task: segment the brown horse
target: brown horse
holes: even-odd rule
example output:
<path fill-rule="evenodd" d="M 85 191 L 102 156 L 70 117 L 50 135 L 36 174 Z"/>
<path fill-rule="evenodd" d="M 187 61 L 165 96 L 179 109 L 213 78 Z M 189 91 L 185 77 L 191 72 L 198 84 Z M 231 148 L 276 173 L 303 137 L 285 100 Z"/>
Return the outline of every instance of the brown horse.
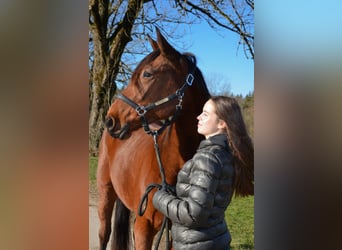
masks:
<path fill-rule="evenodd" d="M 162 179 L 155 150 L 155 143 L 159 145 L 160 160 L 165 167 L 164 169 L 167 183 L 175 185 L 177 174 L 185 161 L 191 158 L 197 149 L 199 142 L 203 139 L 197 132 L 197 122 L 196 118 L 201 112 L 203 106 L 210 96 L 202 75 L 196 64 L 195 56 L 180 53 L 169 44 L 157 29 L 157 42 L 148 37 L 154 50 L 142 60 L 134 72 L 129 84 L 115 100 L 108 111 L 106 121 L 106 129 L 103 134 L 100 145 L 97 175 L 97 182 L 99 194 L 98 212 L 100 221 L 99 237 L 100 241 L 100 249 L 106 249 L 111 231 L 111 220 L 114 204 L 116 202 L 113 242 L 113 249 L 123 250 L 128 248 L 129 242 L 130 210 L 136 214 L 134 226 L 134 241 L 135 249 L 148 250 L 152 248 L 152 242 L 155 235 L 161 227 L 163 217 L 154 207 L 151 201 L 152 192 L 147 200 L 145 212 L 141 217 L 138 213 L 139 205 L 147 186 L 152 183 L 160 183 Z"/>

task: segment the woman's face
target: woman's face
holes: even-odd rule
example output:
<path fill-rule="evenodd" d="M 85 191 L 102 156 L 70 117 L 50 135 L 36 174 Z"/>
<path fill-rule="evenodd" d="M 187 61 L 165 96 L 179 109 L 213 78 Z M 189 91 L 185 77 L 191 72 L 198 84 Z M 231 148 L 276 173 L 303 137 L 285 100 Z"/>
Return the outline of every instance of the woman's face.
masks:
<path fill-rule="evenodd" d="M 210 138 L 209 137 L 220 133 L 224 133 L 225 125 L 224 121 L 218 118 L 213 101 L 212 100 L 208 100 L 204 105 L 202 113 L 197 117 L 198 121 L 198 127 L 197 129 L 198 133 L 203 135 L 207 138 Z"/>

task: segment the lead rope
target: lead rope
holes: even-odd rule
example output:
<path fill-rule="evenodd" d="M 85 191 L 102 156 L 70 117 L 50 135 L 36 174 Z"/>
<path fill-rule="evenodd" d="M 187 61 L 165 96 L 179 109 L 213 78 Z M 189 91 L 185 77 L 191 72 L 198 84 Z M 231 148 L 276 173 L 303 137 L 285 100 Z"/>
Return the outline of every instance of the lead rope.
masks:
<path fill-rule="evenodd" d="M 161 184 L 151 183 L 153 184 L 148 185 L 142 197 L 138 209 L 138 213 L 141 217 L 145 212 L 147 207 L 148 199 L 148 195 L 154 187 L 160 189 L 163 187 L 167 189 L 169 188 L 165 175 L 165 171 L 161 160 L 159 148 L 157 140 L 157 136 L 169 125 L 175 121 L 178 116 L 179 112 L 182 108 L 183 89 L 182 93 L 177 91 L 176 95 L 178 98 L 179 102 L 176 106 L 176 111 L 173 117 L 169 121 L 164 123 L 160 129 L 154 131 L 150 130 L 146 121 L 144 114 L 140 115 L 143 126 L 146 133 L 152 135 L 154 140 L 154 146 L 160 174 L 162 179 Z M 157 239 L 156 244 L 154 250 L 158 250 L 162 235 L 166 227 L 166 250 L 172 249 L 170 248 L 169 225 L 170 227 L 168 217 L 164 216 L 162 225 Z"/>
<path fill-rule="evenodd" d="M 159 189 L 163 187 L 168 187 L 166 180 L 164 168 L 161 161 L 159 148 L 157 140 L 158 132 L 159 131 L 157 131 L 152 132 L 152 133 L 154 141 L 154 146 L 158 164 L 161 177 L 162 181 L 161 184 L 155 184 L 155 183 L 148 185 L 142 198 L 141 199 L 138 209 L 138 213 L 140 217 L 141 216 L 145 213 L 147 206 L 148 199 L 148 195 L 153 188 L 157 188 Z M 168 218 L 164 215 L 163 223 L 162 224 L 155 246 L 154 250 L 158 250 L 162 235 L 166 227 L 166 250 L 169 250 L 170 248 L 169 227 L 169 223 Z"/>

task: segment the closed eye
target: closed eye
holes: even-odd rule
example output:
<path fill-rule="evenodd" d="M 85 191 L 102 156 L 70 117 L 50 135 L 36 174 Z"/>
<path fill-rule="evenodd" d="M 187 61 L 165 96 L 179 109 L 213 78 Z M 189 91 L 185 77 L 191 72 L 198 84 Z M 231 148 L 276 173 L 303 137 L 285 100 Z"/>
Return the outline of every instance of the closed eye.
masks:
<path fill-rule="evenodd" d="M 148 78 L 152 76 L 152 74 L 146 71 L 143 72 L 143 77 L 144 77 Z"/>

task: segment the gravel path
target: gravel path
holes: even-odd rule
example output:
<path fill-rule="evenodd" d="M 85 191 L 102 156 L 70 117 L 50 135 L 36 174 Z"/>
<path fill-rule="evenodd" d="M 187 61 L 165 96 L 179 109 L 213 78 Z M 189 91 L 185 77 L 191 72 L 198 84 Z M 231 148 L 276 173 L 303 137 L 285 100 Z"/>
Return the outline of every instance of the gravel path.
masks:
<path fill-rule="evenodd" d="M 99 221 L 97 213 L 97 203 L 98 199 L 97 192 L 96 188 L 90 185 L 89 196 L 89 250 L 99 250 L 98 229 L 99 231 Z"/>

